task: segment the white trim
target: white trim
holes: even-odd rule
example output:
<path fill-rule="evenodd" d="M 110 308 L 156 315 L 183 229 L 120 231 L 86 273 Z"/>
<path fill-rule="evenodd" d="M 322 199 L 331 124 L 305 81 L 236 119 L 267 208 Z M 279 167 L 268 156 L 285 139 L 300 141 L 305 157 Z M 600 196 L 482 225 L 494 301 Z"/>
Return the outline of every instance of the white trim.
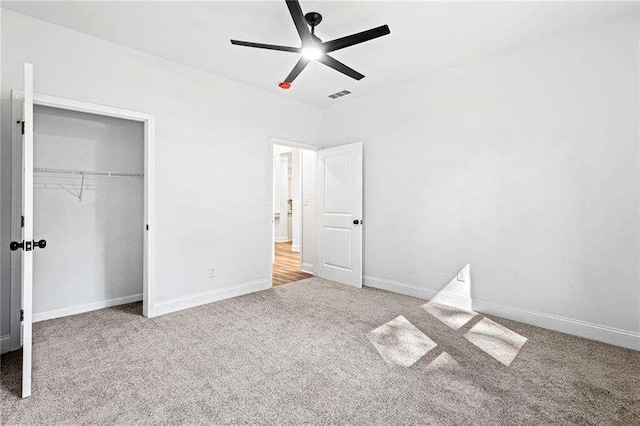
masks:
<path fill-rule="evenodd" d="M 155 116 L 152 114 L 113 107 L 44 94 L 33 93 L 33 103 L 37 105 L 94 114 L 125 119 L 144 123 L 144 220 L 141 225 L 143 234 L 144 247 L 143 264 L 143 315 L 149 317 L 155 316 L 152 311 L 153 306 L 155 282 L 155 149 Z M 11 325 L 12 349 L 18 349 L 20 345 L 20 323 L 16 323 L 15 317 L 19 320 L 20 300 L 18 296 L 14 301 L 14 296 L 20 294 L 20 276 L 14 272 L 16 261 L 12 258 L 12 284 L 11 288 L 12 306 Z M 18 227 L 15 232 L 16 224 L 21 215 L 21 202 L 16 203 L 12 198 L 12 214 L 14 234 L 21 231 Z M 12 117 L 12 135 L 14 139 L 13 148 L 20 142 L 14 140 L 18 137 L 14 117 Z M 16 89 L 12 94 L 12 101 L 24 99 L 24 92 Z M 15 161 L 21 161 L 16 152 L 13 156 L 12 168 L 14 172 L 20 164 Z M 14 192 L 13 188 L 21 182 L 13 180 L 12 185 L 12 197 Z M 146 225 L 150 226 L 149 231 L 145 230 Z M 12 105 L 12 112 L 17 112 Z M 103 301 L 98 303 L 109 303 L 109 301 Z M 14 254 L 13 258 L 19 257 Z"/>
<path fill-rule="evenodd" d="M 364 285 L 368 287 L 380 289 L 392 292 L 406 295 L 427 300 L 433 297 L 438 292 L 407 284 L 382 278 L 365 275 L 363 277 Z"/>
<path fill-rule="evenodd" d="M 176 298 L 154 303 L 154 316 L 162 315 L 202 305 L 267 289 L 272 287 L 272 283 L 270 279 L 261 279 L 238 285 L 204 292 L 200 293 Z"/>
<path fill-rule="evenodd" d="M 314 275 L 315 275 L 314 265 L 309 263 L 302 263 L 301 266 L 301 271 L 307 273 Z"/>
<path fill-rule="evenodd" d="M 300 252 L 300 245 L 293 245 L 292 243 L 291 251 L 294 252 Z"/>
<path fill-rule="evenodd" d="M 292 240 L 287 237 L 274 237 L 275 244 L 276 243 L 284 243 L 289 242 Z"/>
<path fill-rule="evenodd" d="M 34 104 L 68 110 L 113 117 L 144 122 L 149 120 L 154 117 L 152 114 L 119 108 L 98 104 L 77 100 L 43 94 L 34 93 Z"/>
<path fill-rule="evenodd" d="M 33 121 L 34 111 L 33 94 L 33 65 L 29 63 L 24 63 L 24 83 L 23 120 L 24 131 L 22 132 L 21 157 L 21 184 L 22 202 L 20 211 L 24 218 L 20 240 L 25 243 L 33 241 L 33 163 L 34 143 L 33 132 L 34 128 Z M 33 258 L 33 251 L 22 250 L 21 257 L 21 314 L 23 318 L 21 326 L 22 352 L 22 399 L 31 396 L 32 382 L 32 342 L 32 325 Z"/>
<path fill-rule="evenodd" d="M 629 331 L 607 326 L 536 311 L 524 309 L 508 307 L 484 300 L 474 298 L 473 307 L 475 311 L 497 316 L 568 334 L 574 335 L 610 344 L 640 351 L 640 333 Z"/>
<path fill-rule="evenodd" d="M 408 284 L 382 278 L 365 275 L 363 277 L 363 281 L 365 286 L 384 290 L 427 300 L 429 300 L 439 292 L 432 290 L 423 288 Z"/>
<path fill-rule="evenodd" d="M 57 318 L 93 311 L 106 308 L 130 303 L 142 301 L 144 295 L 140 294 L 128 296 L 107 300 L 101 301 L 59 309 L 42 312 L 33 314 L 33 323 L 37 322 Z"/>
<path fill-rule="evenodd" d="M 149 115 L 144 121 L 145 134 L 144 141 L 144 177 L 145 181 L 144 188 L 144 223 L 140 225 L 145 227 L 144 235 L 143 258 L 143 315 L 147 317 L 153 317 L 153 307 L 155 284 L 155 255 L 156 251 L 155 246 L 155 150 L 155 115 Z"/>
<path fill-rule="evenodd" d="M 472 298 L 453 293 L 442 291 L 438 292 L 438 302 L 441 303 L 452 306 L 455 306 L 463 309 L 472 310 L 473 306 L 473 299 Z"/>
<path fill-rule="evenodd" d="M 640 351 L 640 333 L 620 329 L 616 328 L 531 310 L 504 306 L 485 300 L 473 298 L 473 310 L 479 312 L 521 322 L 548 329 L 582 337 L 618 346 Z M 371 276 L 364 276 L 364 282 L 366 286 L 385 290 L 424 299 L 429 299 L 440 292 L 435 290 L 427 289 L 413 285 Z M 462 297 L 448 293 L 447 296 L 460 298 Z"/>
<path fill-rule="evenodd" d="M 22 119 L 22 106 L 19 101 L 24 99 L 24 95 L 22 91 L 12 90 L 11 102 L 12 114 L 11 120 L 12 136 L 12 174 L 11 197 L 11 241 L 22 241 L 21 217 L 22 215 L 22 193 L 21 189 L 22 173 L 22 136 L 18 129 L 17 121 Z M 19 349 L 22 345 L 21 338 L 22 331 L 20 315 L 21 305 L 21 260 L 22 252 L 18 251 L 10 254 L 11 280 L 10 334 L 11 338 L 10 349 L 11 351 Z"/>
<path fill-rule="evenodd" d="M 270 137 L 271 146 L 275 145 L 279 145 L 293 147 L 306 150 L 317 151 L 321 148 L 320 147 L 313 145 L 302 143 L 284 139 L 274 137 Z"/>
<path fill-rule="evenodd" d="M 0 336 L 0 353 L 4 354 L 5 353 L 10 351 L 13 350 L 11 344 L 11 336 L 9 333 L 8 335 Z"/>

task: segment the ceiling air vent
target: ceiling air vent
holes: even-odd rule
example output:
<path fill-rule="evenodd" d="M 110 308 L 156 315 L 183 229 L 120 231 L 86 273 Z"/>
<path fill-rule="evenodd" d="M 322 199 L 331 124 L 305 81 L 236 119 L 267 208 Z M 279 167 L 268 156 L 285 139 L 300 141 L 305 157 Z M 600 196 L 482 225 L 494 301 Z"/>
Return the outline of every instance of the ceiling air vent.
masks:
<path fill-rule="evenodd" d="M 336 99 L 342 97 L 346 95 L 351 94 L 351 92 L 347 90 L 342 90 L 342 91 L 334 93 L 335 94 L 328 95 L 329 98 Z"/>

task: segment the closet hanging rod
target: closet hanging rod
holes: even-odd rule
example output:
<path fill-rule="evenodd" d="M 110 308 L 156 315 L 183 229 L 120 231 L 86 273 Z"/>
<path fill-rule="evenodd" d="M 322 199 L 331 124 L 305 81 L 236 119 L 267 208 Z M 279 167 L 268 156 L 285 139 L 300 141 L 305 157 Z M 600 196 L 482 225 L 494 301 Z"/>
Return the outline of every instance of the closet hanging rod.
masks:
<path fill-rule="evenodd" d="M 62 169 L 50 168 L 34 167 L 34 172 L 51 173 L 82 175 L 102 176 L 117 177 L 143 177 L 145 174 L 135 173 L 129 173 L 106 171 L 78 170 L 70 169 Z"/>

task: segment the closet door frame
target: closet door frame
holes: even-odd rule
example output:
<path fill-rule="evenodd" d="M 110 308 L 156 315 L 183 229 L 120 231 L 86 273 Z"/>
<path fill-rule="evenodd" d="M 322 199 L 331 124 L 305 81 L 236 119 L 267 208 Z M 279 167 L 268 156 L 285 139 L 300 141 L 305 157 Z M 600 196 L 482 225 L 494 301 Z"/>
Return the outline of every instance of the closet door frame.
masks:
<path fill-rule="evenodd" d="M 154 313 L 155 263 L 155 168 L 155 116 L 151 114 L 49 95 L 33 93 L 33 105 L 50 107 L 142 122 L 144 126 L 144 222 L 140 224 L 144 233 L 143 244 L 143 316 L 148 317 L 155 317 Z M 20 169 L 20 135 L 15 122 L 14 117 L 21 109 L 19 104 L 24 100 L 24 93 L 19 90 L 12 90 L 12 166 L 13 170 L 12 177 L 12 236 L 15 236 L 16 229 L 20 232 L 20 222 L 15 218 L 20 218 L 22 206 L 14 200 L 13 194 L 19 194 L 22 183 L 20 178 L 14 171 Z M 12 260 L 11 275 L 11 344 L 9 350 L 15 350 L 21 348 L 20 329 L 20 277 L 15 265 L 15 260 L 18 256 L 14 255 Z"/>

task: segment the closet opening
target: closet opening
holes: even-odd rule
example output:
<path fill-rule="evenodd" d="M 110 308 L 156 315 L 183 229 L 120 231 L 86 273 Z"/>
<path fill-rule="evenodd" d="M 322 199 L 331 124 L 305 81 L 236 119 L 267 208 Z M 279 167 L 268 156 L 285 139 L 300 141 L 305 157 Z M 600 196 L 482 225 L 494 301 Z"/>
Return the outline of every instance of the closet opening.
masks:
<path fill-rule="evenodd" d="M 271 234 L 272 248 L 272 285 L 276 286 L 309 278 L 315 276 L 315 196 L 316 148 L 294 142 L 277 139 L 272 139 L 271 161 L 272 185 Z"/>
<path fill-rule="evenodd" d="M 25 217 L 31 216 L 35 238 L 46 240 L 46 245 L 33 252 L 32 275 L 29 269 L 29 293 L 25 292 L 25 279 L 22 274 L 22 250 L 13 251 L 11 269 L 11 350 L 19 350 L 31 337 L 31 323 L 127 304 L 131 313 L 153 317 L 154 200 L 153 193 L 155 120 L 153 115 L 145 113 L 52 96 L 33 93 L 33 151 L 22 151 L 24 135 L 14 119 L 12 154 L 12 239 L 20 241 Z M 26 101 L 23 92 L 14 89 L 12 93 L 12 118 L 22 119 Z M 25 155 L 29 155 L 29 174 L 33 176 L 32 182 L 24 179 Z M 23 196 L 33 198 L 32 208 L 24 212 Z"/>
<path fill-rule="evenodd" d="M 34 141 L 33 220 L 34 234 L 47 240 L 47 249 L 39 252 L 33 263 L 33 322 L 45 320 L 106 307 L 143 301 L 144 179 L 144 124 L 141 122 L 44 106 L 34 105 Z M 143 313 L 141 305 L 132 305 L 132 312 Z"/>

